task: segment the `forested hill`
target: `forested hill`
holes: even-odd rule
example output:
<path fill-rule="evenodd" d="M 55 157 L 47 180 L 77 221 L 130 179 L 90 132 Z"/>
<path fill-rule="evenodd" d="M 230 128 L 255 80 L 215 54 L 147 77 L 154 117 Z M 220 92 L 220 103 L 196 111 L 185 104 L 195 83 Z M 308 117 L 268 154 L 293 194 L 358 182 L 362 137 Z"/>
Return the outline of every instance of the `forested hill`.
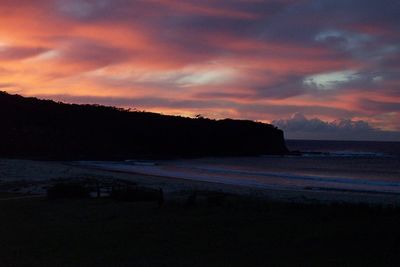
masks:
<path fill-rule="evenodd" d="M 40 100 L 36 98 L 27 98 L 17 95 L 0 92 L 0 114 L 1 118 L 0 139 L 0 157 L 54 159 L 117 159 L 140 158 L 162 158 L 216 156 L 231 156 L 273 154 L 283 154 L 287 152 L 282 131 L 271 125 L 252 121 L 227 119 L 221 120 L 214 120 L 202 118 L 195 119 L 144 112 L 133 112 L 119 108 L 94 105 L 82 105 L 58 103 L 50 100 Z"/>

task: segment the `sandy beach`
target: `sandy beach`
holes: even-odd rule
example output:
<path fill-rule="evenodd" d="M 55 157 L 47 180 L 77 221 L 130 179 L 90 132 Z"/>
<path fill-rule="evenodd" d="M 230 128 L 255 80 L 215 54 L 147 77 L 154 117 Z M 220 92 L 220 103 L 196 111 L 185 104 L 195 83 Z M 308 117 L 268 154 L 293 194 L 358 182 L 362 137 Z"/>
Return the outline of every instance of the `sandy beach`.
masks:
<path fill-rule="evenodd" d="M 70 180 L 86 178 L 105 180 L 121 180 L 135 183 L 140 186 L 163 190 L 165 195 L 166 199 L 172 199 L 179 195 L 190 192 L 197 191 L 212 191 L 266 199 L 279 202 L 302 203 L 345 203 L 398 206 L 400 205 L 400 195 L 392 194 L 385 194 L 365 192 L 334 191 L 322 190 L 313 188 L 300 190 L 291 188 L 273 187 L 256 188 L 257 187 L 206 181 L 187 179 L 184 177 L 177 177 L 158 175 L 152 175 L 145 172 L 139 173 L 129 169 L 113 168 L 109 163 L 77 162 L 63 162 L 1 159 L 0 162 L 0 191 L 4 193 L 16 193 L 24 195 L 45 195 L 47 188 L 58 181 L 63 180 Z"/>
<path fill-rule="evenodd" d="M 399 199 L 395 195 L 364 194 L 352 192 L 327 192 L 311 190 L 286 190 L 270 188 L 259 189 L 250 187 L 198 181 L 178 178 L 155 176 L 89 167 L 76 162 L 50 162 L 2 159 L 0 163 L 0 266 L 105 266 L 216 266 L 386 266 L 398 266 L 400 234 L 398 224 L 400 220 L 398 207 Z M 144 187 L 164 190 L 165 201 L 161 207 L 156 201 L 127 201 L 110 198 L 64 198 L 56 199 L 46 198 L 46 189 L 58 183 L 82 179 L 96 179 L 102 181 L 128 181 Z M 198 192 L 196 203 L 187 204 L 193 192 Z M 224 196 L 222 201 L 211 201 L 213 195 Z"/>

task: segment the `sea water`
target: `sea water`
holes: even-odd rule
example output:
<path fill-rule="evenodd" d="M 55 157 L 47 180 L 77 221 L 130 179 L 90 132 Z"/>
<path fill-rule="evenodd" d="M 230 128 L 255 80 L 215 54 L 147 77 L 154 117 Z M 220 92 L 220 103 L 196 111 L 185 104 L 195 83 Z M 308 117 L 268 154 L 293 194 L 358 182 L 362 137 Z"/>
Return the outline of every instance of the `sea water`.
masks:
<path fill-rule="evenodd" d="M 365 142 L 343 141 L 313 141 L 287 140 L 287 146 L 292 151 L 301 151 L 302 155 L 284 156 L 272 156 L 248 157 L 208 158 L 184 160 L 157 161 L 150 165 L 137 164 L 133 161 L 128 162 L 100 163 L 102 168 L 160 176 L 245 186 L 257 188 L 274 188 L 304 190 L 323 190 L 350 191 L 372 193 L 400 194 L 400 142 Z"/>

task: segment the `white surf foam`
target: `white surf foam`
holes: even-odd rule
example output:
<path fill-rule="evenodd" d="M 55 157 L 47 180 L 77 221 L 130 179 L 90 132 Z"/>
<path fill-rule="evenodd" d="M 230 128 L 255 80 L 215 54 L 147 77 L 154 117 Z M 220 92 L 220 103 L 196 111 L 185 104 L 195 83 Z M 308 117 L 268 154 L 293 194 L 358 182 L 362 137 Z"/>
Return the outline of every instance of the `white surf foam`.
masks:
<path fill-rule="evenodd" d="M 234 169 L 226 167 L 218 167 L 199 164 L 177 163 L 156 164 L 145 166 L 114 162 L 87 162 L 83 164 L 102 169 L 135 173 L 175 178 L 186 179 L 190 180 L 252 187 L 257 188 L 297 189 L 311 188 L 343 190 L 352 190 L 374 192 L 400 193 L 400 182 L 381 181 L 340 177 L 328 177 L 312 175 L 305 175 L 293 173 L 287 173 Z"/>

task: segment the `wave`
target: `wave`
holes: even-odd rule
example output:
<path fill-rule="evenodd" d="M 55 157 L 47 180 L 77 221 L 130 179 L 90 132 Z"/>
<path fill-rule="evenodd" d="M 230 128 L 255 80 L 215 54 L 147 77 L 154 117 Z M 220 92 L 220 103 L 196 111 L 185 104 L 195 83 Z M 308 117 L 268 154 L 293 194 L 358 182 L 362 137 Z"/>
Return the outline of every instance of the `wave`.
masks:
<path fill-rule="evenodd" d="M 327 153 L 321 152 L 306 152 L 302 155 L 306 156 L 316 156 L 335 157 L 358 157 L 365 158 L 384 157 L 389 157 L 391 156 L 383 153 L 375 152 L 350 151 L 338 151 L 336 152 L 325 152 Z"/>
<path fill-rule="evenodd" d="M 320 158 L 324 157 L 328 157 L 335 158 L 333 157 L 344 158 L 395 158 L 400 156 L 398 155 L 390 154 L 378 152 L 360 151 L 340 151 L 330 152 L 308 151 L 294 151 L 290 153 L 292 154 L 286 155 L 262 155 L 261 157 L 266 158 L 270 158 L 293 157 L 306 157 L 308 158 L 313 157 Z"/>
<path fill-rule="evenodd" d="M 400 193 L 400 182 L 370 180 L 328 176 L 307 175 L 292 173 L 288 173 L 261 171 L 255 171 L 216 167 L 212 167 L 205 165 L 189 164 L 185 163 L 179 164 L 175 164 L 135 165 L 117 162 L 86 162 L 83 164 L 103 169 L 118 171 L 135 173 L 190 180 L 244 186 L 258 188 L 291 189 L 302 189 L 335 190 L 353 191 L 383 193 Z M 295 183 L 289 181 L 296 181 Z"/>
<path fill-rule="evenodd" d="M 396 157 L 395 155 L 378 152 L 360 151 L 338 151 L 330 152 L 308 151 L 302 151 L 296 152 L 298 151 L 294 152 L 293 153 L 293 154 L 288 156 L 290 157 L 294 156 L 295 157 L 330 157 L 351 158 L 392 158 Z M 264 155 L 263 157 L 269 158 L 270 157 L 276 157 L 278 156 L 274 156 Z"/>
<path fill-rule="evenodd" d="M 379 186 L 400 187 L 400 182 L 380 181 L 376 181 L 370 180 L 339 177 L 325 176 L 304 175 L 288 173 L 272 172 L 265 172 L 241 170 L 237 170 L 222 168 L 215 168 L 205 167 L 190 167 L 193 169 L 197 169 L 200 171 L 208 171 L 216 173 L 225 174 L 232 174 L 250 176 L 268 177 L 288 179 L 291 180 L 302 180 L 322 182 L 327 183 L 350 184 L 364 185 L 375 186 Z"/>
<path fill-rule="evenodd" d="M 290 150 L 293 151 L 299 152 L 299 154 L 306 154 L 307 156 L 350 157 L 356 157 L 400 157 L 400 142 L 387 142 L 365 141 L 334 141 L 312 140 L 287 140 L 287 145 Z"/>

